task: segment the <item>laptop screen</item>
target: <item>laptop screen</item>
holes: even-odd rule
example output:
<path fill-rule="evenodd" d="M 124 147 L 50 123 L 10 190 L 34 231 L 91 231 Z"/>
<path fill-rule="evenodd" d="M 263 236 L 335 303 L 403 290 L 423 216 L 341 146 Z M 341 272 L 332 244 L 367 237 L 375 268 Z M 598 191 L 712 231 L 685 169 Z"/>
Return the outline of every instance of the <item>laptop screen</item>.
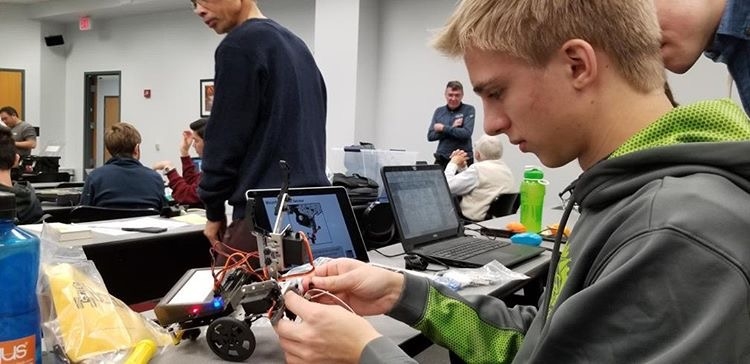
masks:
<path fill-rule="evenodd" d="M 424 236 L 443 235 L 438 233 L 449 231 L 454 235 L 459 231 L 459 222 L 448 186 L 441 167 L 432 165 L 420 165 L 405 167 L 385 167 L 383 173 L 384 181 L 386 185 L 394 214 L 398 221 L 404 241 Z"/>
<path fill-rule="evenodd" d="M 282 228 L 290 224 L 292 231 L 302 231 L 307 235 L 314 257 L 348 257 L 368 261 L 367 253 L 345 189 L 341 187 L 317 187 L 313 188 L 291 188 L 289 192 L 290 198 L 287 203 L 288 210 L 283 214 Z M 267 190 L 248 190 L 248 198 L 259 197 L 262 203 L 258 203 L 256 198 L 256 222 L 261 227 L 270 231 L 276 220 L 275 210 L 277 203 L 278 188 Z"/>
<path fill-rule="evenodd" d="M 202 159 L 199 157 L 192 157 L 191 159 L 197 170 L 200 172 L 202 171 Z"/>

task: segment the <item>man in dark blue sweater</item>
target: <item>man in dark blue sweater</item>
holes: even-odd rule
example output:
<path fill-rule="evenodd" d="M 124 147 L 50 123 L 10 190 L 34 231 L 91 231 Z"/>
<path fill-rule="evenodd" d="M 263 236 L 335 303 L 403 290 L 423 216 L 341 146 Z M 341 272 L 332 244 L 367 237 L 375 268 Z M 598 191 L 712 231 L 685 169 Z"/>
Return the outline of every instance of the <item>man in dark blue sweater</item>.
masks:
<path fill-rule="evenodd" d="M 473 163 L 473 151 L 471 138 L 474 126 L 475 108 L 471 105 L 462 103 L 464 93 L 462 84 L 458 81 L 449 81 L 446 86 L 445 93 L 446 105 L 437 108 L 434 113 L 428 132 L 428 141 L 439 141 L 437 149 L 434 154 L 435 158 L 435 164 L 438 164 L 445 168 L 451 158 L 451 154 L 456 150 L 463 150 L 470 156 L 467 162 L 469 166 Z"/>
<path fill-rule="evenodd" d="M 158 210 L 162 208 L 165 202 L 164 191 L 164 182 L 158 173 L 142 165 L 139 160 L 140 154 L 141 135 L 133 125 L 126 123 L 116 123 L 108 128 L 105 132 L 105 147 L 112 156 L 104 165 L 93 170 L 86 179 L 81 198 L 80 205 L 122 208 L 152 208 Z"/>
<path fill-rule="evenodd" d="M 224 1 L 193 0 L 194 12 L 204 23 L 218 34 L 228 33 L 215 52 L 215 93 L 211 116 L 206 128 L 202 168 L 203 174 L 199 187 L 199 195 L 206 207 L 207 222 L 204 233 L 215 247 L 226 245 L 246 251 L 257 251 L 257 245 L 244 222 L 246 201 L 245 193 L 248 189 L 281 187 L 281 171 L 278 161 L 285 160 L 290 167 L 290 186 L 317 186 L 329 184 L 325 174 L 326 138 L 326 90 L 323 78 L 309 50 L 302 40 L 281 25 L 263 16 L 254 0 Z M 226 230 L 225 200 L 233 207 L 232 223 Z"/>

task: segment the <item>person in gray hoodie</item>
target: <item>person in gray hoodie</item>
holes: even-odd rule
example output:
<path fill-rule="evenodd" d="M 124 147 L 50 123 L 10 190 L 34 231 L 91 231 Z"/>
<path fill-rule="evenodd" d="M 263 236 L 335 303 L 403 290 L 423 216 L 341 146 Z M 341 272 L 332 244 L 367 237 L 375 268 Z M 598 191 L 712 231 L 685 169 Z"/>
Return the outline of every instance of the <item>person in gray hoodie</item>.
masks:
<path fill-rule="evenodd" d="M 16 151 L 15 142 L 11 130 L 6 127 L 0 126 L 0 191 L 3 192 L 13 193 L 16 197 L 16 216 L 18 224 L 27 224 L 39 222 L 43 215 L 43 211 L 40 202 L 36 196 L 33 187 L 24 183 L 12 181 L 11 176 L 11 169 L 18 164 L 20 158 Z"/>
<path fill-rule="evenodd" d="M 360 315 L 386 314 L 412 326 L 434 341 L 471 363 L 750 363 L 750 195 L 750 122 L 741 108 L 728 100 L 708 101 L 672 108 L 665 94 L 659 30 L 651 0 L 547 1 L 463 0 L 435 41 L 437 49 L 449 55 L 463 56 L 475 92 L 483 99 L 486 133 L 504 134 L 523 151 L 534 153 L 547 167 L 559 167 L 576 159 L 584 171 L 567 190 L 573 191 L 563 216 L 550 263 L 550 274 L 539 310 L 532 306 L 507 307 L 500 299 L 484 296 L 464 297 L 440 285 L 415 275 L 394 273 L 351 260 L 337 260 L 316 268 L 314 276 L 305 282 L 309 287 L 329 291 L 351 307 L 353 314 L 323 295 L 312 303 L 290 292 L 285 295 L 287 308 L 299 316 L 301 321 L 282 320 L 275 326 L 288 362 L 415 363 L 392 342 L 380 334 Z M 561 234 L 571 210 L 577 207 L 581 213 L 567 244 L 560 250 Z"/>

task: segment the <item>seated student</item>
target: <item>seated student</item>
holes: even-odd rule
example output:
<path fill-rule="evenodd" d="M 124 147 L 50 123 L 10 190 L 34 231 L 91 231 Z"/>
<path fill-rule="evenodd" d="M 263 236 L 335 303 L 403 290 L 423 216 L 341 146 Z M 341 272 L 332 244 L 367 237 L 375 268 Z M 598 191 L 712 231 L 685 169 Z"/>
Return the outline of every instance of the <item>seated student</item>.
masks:
<path fill-rule="evenodd" d="M 164 204 L 164 184 L 160 175 L 154 171 L 144 166 L 139 162 L 140 152 L 141 135 L 134 126 L 126 123 L 117 123 L 108 128 L 105 132 L 105 147 L 112 156 L 104 165 L 93 170 L 86 179 L 81 198 L 81 205 L 123 208 L 151 208 L 160 210 Z"/>
<path fill-rule="evenodd" d="M 313 303 L 290 291 L 284 295 L 285 307 L 302 320 L 281 320 L 274 326 L 289 364 L 329 362 L 416 363 L 360 315 L 387 314 L 416 328 L 435 343 L 450 349 L 466 363 L 750 363 L 750 246 L 747 239 L 750 223 L 750 124 L 743 110 L 729 100 L 708 101 L 672 108 L 664 91 L 665 74 L 660 49 L 662 42 L 652 0 L 542 1 L 462 0 L 435 42 L 440 51 L 463 58 L 474 90 L 483 100 L 484 128 L 488 134 L 505 134 L 523 152 L 534 153 L 546 167 L 555 168 L 576 160 L 584 172 L 566 190 L 572 193 L 563 213 L 560 230 L 576 205 L 580 212 L 574 231 L 562 249 L 558 241 L 553 249 L 543 301 L 538 307 L 518 305 L 509 307 L 496 297 L 461 295 L 425 277 L 393 272 L 349 259 L 336 259 L 316 268 L 304 284 L 337 296 L 320 295 Z M 342 300 L 353 313 L 336 304 Z"/>
<path fill-rule="evenodd" d="M 172 165 L 170 161 L 162 161 L 154 164 L 152 168 L 156 171 L 163 171 L 169 180 L 168 186 L 172 189 L 172 196 L 177 203 L 185 205 L 194 205 L 203 206 L 197 192 L 198 185 L 200 181 L 201 173 L 196 167 L 189 154 L 189 147 L 192 145 L 197 155 L 202 158 L 203 150 L 203 137 L 207 118 L 201 118 L 189 124 L 190 130 L 183 131 L 182 135 L 183 137 L 180 146 L 180 157 L 182 165 L 182 177 Z"/>
<path fill-rule="evenodd" d="M 16 198 L 17 219 L 19 224 L 24 224 L 37 223 L 43 215 L 43 211 L 40 202 L 36 196 L 32 186 L 11 181 L 11 169 L 18 164 L 20 157 L 16 152 L 15 141 L 9 128 L 0 126 L 0 192 L 7 192 L 15 194 Z"/>
<path fill-rule="evenodd" d="M 450 191 L 453 195 L 461 197 L 460 208 L 464 217 L 475 221 L 479 221 L 484 219 L 491 203 L 495 197 L 502 193 L 506 193 L 517 190 L 512 172 L 505 162 L 501 160 L 503 152 L 500 136 L 483 135 L 476 143 L 474 149 L 474 158 L 477 162 L 467 168 L 468 154 L 462 150 L 456 150 L 451 153 L 451 158 L 444 172 L 449 186 Z"/>

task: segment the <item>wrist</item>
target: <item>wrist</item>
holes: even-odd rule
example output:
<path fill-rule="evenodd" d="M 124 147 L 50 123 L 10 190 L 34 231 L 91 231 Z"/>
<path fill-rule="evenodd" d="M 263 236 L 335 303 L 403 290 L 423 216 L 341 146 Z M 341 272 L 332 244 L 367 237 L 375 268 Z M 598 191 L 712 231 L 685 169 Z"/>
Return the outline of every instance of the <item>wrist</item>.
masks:
<path fill-rule="evenodd" d="M 386 304 L 387 308 L 385 312 L 389 312 L 393 309 L 400 299 L 401 299 L 405 284 L 405 278 L 404 273 L 400 272 L 393 272 L 391 275 L 391 282 L 389 285 L 389 291 L 386 297 Z"/>
<path fill-rule="evenodd" d="M 162 170 L 165 175 L 174 170 L 175 168 L 171 166 L 165 166 Z"/>

